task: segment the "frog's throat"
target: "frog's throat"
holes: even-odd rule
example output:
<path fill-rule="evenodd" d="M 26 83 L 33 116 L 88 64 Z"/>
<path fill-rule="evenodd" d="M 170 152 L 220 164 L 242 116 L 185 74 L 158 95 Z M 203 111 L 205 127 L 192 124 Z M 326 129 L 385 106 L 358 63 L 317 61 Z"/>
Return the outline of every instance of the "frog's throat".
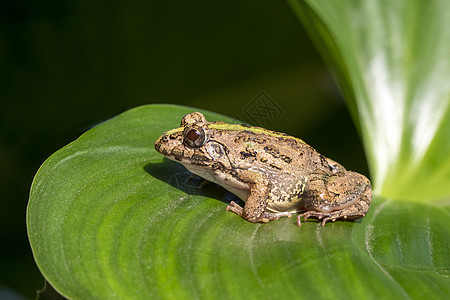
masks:
<path fill-rule="evenodd" d="M 181 162 L 189 171 L 207 180 L 217 184 L 221 186 L 229 191 L 244 201 L 247 201 L 249 193 L 250 187 L 245 183 L 235 178 L 230 174 L 224 173 L 216 174 L 212 171 L 204 168 L 186 163 Z"/>

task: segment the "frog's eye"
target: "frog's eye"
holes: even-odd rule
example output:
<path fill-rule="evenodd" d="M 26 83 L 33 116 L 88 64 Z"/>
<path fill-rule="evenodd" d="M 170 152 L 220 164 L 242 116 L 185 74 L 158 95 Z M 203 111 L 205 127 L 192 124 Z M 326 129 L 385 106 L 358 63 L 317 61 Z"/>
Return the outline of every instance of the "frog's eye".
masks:
<path fill-rule="evenodd" d="M 184 132 L 184 141 L 188 146 L 193 147 L 199 147 L 203 145 L 206 140 L 206 135 L 205 131 L 201 128 L 196 126 L 191 126 L 193 127 L 187 127 Z"/>

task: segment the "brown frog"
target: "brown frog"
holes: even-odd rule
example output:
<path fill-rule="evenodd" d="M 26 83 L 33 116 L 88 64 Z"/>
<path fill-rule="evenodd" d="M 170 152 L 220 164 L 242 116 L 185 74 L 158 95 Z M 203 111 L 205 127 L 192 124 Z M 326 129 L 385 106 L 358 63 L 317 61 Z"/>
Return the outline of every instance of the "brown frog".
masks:
<path fill-rule="evenodd" d="M 194 112 L 185 116 L 181 122 L 181 126 L 165 133 L 155 142 L 155 149 L 170 159 L 181 163 L 191 172 L 220 185 L 236 195 L 245 202 L 244 208 L 232 201 L 227 208 L 250 222 L 267 222 L 285 216 L 290 217 L 292 213 L 300 213 L 297 217 L 297 224 L 301 227 L 301 218 L 315 217 L 322 220 L 322 226 L 328 221 L 343 219 L 351 220 L 365 216 L 370 206 L 372 193 L 370 181 L 364 176 L 356 172 L 348 171 L 340 164 L 320 154 L 302 140 L 288 135 L 257 127 L 219 122 L 208 122 L 202 113 Z"/>

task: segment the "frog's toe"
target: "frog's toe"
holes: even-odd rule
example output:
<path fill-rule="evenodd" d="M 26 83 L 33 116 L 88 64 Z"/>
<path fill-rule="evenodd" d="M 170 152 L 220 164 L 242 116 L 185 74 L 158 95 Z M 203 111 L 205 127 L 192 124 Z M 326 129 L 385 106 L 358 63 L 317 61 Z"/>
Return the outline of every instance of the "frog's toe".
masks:
<path fill-rule="evenodd" d="M 320 220 L 322 220 L 322 226 L 328 221 L 332 219 L 331 215 L 329 214 L 324 214 L 320 212 L 312 211 L 307 211 L 298 215 L 297 216 L 297 225 L 300 226 L 301 226 L 301 218 L 304 217 L 304 221 L 311 217 L 314 217 Z"/>
<path fill-rule="evenodd" d="M 323 226 L 327 223 L 326 222 L 330 221 L 334 222 L 338 219 L 335 217 L 326 217 L 328 218 L 324 218 L 321 223 L 321 226 Z"/>
<path fill-rule="evenodd" d="M 297 217 L 297 226 L 300 227 L 301 225 L 301 218 L 299 214 Z"/>
<path fill-rule="evenodd" d="M 304 217 L 305 222 L 308 218 L 313 217 L 320 219 L 324 218 L 326 216 L 330 216 L 319 212 L 312 211 L 308 211 L 298 215 L 299 218 Z"/>
<path fill-rule="evenodd" d="M 240 216 L 242 216 L 243 212 L 243 208 L 239 205 L 233 201 L 231 201 L 229 205 L 226 207 L 226 211 L 230 211 L 230 210 Z"/>

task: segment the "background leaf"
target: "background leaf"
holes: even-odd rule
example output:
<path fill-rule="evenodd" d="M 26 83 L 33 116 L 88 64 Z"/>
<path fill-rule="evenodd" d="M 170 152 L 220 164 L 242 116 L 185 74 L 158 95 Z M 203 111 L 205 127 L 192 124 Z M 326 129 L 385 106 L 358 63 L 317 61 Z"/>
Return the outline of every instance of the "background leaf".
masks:
<path fill-rule="evenodd" d="M 349 107 L 360 127 L 376 193 L 394 199 L 421 201 L 439 200 L 450 196 L 450 125 L 450 54 L 450 1 L 440 0 L 424 1 L 416 0 L 381 1 L 361 0 L 328 1 L 324 0 L 289 0 L 292 6 L 322 51 L 324 57 L 334 66 Z"/>
<path fill-rule="evenodd" d="M 95 127 L 50 157 L 40 169 L 33 182 L 27 216 L 29 237 L 37 264 L 49 282 L 64 296 L 77 299 L 170 298 L 240 299 L 292 297 L 296 299 L 325 298 L 393 298 L 397 299 L 444 298 L 450 294 L 449 263 L 449 227 L 445 225 L 450 212 L 448 201 L 437 206 L 408 202 L 398 202 L 376 197 L 367 216 L 355 222 L 337 222 L 321 227 L 316 221 L 306 222 L 298 229 L 293 218 L 286 218 L 266 224 L 253 224 L 224 209 L 233 196 L 218 186 L 211 185 L 200 191 L 183 166 L 166 159 L 153 149 L 154 142 L 161 133 L 177 126 L 183 115 L 195 109 L 175 106 L 149 105 L 133 109 Z M 232 120 L 216 114 L 204 112 L 208 120 Z"/>

